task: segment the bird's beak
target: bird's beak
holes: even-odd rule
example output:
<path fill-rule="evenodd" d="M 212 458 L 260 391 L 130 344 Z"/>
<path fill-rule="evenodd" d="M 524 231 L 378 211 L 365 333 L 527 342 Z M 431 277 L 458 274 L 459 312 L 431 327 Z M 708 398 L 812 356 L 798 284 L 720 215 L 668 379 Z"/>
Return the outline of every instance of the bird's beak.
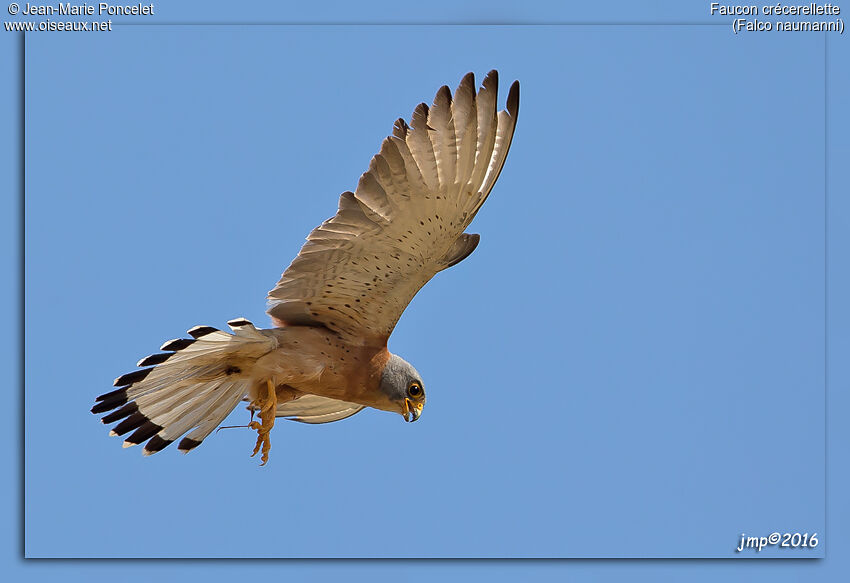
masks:
<path fill-rule="evenodd" d="M 403 410 L 403 415 L 406 422 L 413 422 L 417 420 L 420 416 L 422 411 L 423 405 L 422 403 L 415 403 L 409 399 L 406 398 L 404 401 Z"/>

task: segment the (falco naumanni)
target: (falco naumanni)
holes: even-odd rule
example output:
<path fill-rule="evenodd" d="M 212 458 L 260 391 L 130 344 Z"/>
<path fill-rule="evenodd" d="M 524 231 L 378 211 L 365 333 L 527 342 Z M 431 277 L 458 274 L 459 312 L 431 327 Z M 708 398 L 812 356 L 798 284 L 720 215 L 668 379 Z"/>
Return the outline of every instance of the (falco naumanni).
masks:
<path fill-rule="evenodd" d="M 97 397 L 92 413 L 112 412 L 101 418 L 104 423 L 119 422 L 110 434 L 123 435 L 133 431 L 123 442 L 126 447 L 147 441 L 143 451 L 147 455 L 161 450 L 182 436 L 177 448 L 185 453 L 199 445 L 243 399 L 262 421 L 248 424 L 259 433 L 253 455 L 262 450 L 263 463 L 267 462 L 274 417 L 284 417 L 307 423 L 325 423 L 344 419 L 367 407 L 396 412 L 413 422 L 419 418 L 425 402 L 424 384 L 414 367 L 386 349 L 389 336 L 411 299 L 435 274 L 462 261 L 475 250 L 480 236 L 464 233 L 492 189 L 504 165 L 515 128 L 519 104 L 519 82 L 511 84 L 505 110 L 496 112 L 498 73 L 491 70 L 476 94 L 473 74 L 465 75 L 453 96 L 446 85 L 439 90 L 430 109 L 424 102 L 415 108 L 410 124 L 399 118 L 353 192 L 342 193 L 337 214 L 312 231 L 302 249 L 267 296 L 274 329 L 257 329 L 244 318 L 228 321 L 233 334 L 203 325 L 187 331 L 192 338 L 171 340 L 160 348 L 164 352 L 145 357 L 136 365 L 143 368 L 115 379 L 116 390 Z"/>

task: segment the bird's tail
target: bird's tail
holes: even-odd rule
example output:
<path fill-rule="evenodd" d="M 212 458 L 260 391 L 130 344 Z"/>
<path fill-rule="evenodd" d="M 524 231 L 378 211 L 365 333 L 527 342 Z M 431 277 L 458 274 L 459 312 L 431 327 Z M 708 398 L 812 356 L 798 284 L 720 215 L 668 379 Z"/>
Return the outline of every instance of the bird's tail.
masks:
<path fill-rule="evenodd" d="M 178 444 L 178 449 L 185 453 L 198 446 L 249 393 L 255 381 L 251 379 L 250 371 L 256 360 L 275 348 L 276 340 L 258 330 L 247 320 L 241 318 L 229 321 L 233 335 L 208 326 L 198 326 L 187 331 L 191 338 L 171 340 L 161 347 L 162 353 L 154 354 L 139 361 L 137 367 L 146 367 L 115 379 L 116 390 L 97 397 L 92 413 L 98 414 L 113 411 L 102 418 L 104 424 L 120 421 L 111 431 L 111 435 L 124 435 L 133 431 L 124 441 L 124 448 L 147 441 L 142 453 L 149 455 L 161 450 L 188 432 Z"/>

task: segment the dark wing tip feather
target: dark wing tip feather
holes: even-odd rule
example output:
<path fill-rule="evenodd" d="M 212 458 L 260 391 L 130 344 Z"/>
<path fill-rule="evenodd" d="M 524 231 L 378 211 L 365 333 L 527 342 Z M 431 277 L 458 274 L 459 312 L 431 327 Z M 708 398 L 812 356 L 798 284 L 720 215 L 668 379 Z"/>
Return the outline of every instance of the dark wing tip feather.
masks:
<path fill-rule="evenodd" d="M 154 366 L 162 363 L 166 361 L 169 357 L 173 356 L 173 351 L 168 353 L 160 353 L 151 355 L 146 357 L 138 362 L 137 365 L 139 367 L 143 367 Z"/>
<path fill-rule="evenodd" d="M 427 120 L 429 112 L 429 108 L 426 103 L 422 102 L 415 107 L 411 119 L 411 126 L 415 129 L 421 129 L 427 126 Z"/>
<path fill-rule="evenodd" d="M 468 96 L 468 98 L 474 101 L 476 96 L 474 74 L 470 72 L 465 75 L 459 84 L 455 91 L 453 99 L 455 102 L 464 95 Z"/>
<path fill-rule="evenodd" d="M 191 335 L 195 339 L 197 339 L 208 334 L 219 331 L 218 329 L 210 326 L 196 326 L 186 332 Z"/>
<path fill-rule="evenodd" d="M 125 439 L 125 444 L 136 445 L 141 443 L 152 437 L 164 428 L 146 419 L 145 420 L 132 435 Z M 117 426 L 116 428 L 116 434 L 117 432 Z"/>
<path fill-rule="evenodd" d="M 178 351 L 186 348 L 194 343 L 196 339 L 177 339 L 167 342 L 161 346 L 160 350 L 167 351 Z"/>
<path fill-rule="evenodd" d="M 112 435 L 123 435 L 129 432 L 137 429 L 149 421 L 147 417 L 137 410 L 130 415 L 113 428 L 111 432 Z"/>
<path fill-rule="evenodd" d="M 482 84 L 482 88 L 488 90 L 497 90 L 498 86 L 498 79 L 499 75 L 497 70 L 493 69 L 488 72 Z"/>
<path fill-rule="evenodd" d="M 509 90 L 506 106 L 508 113 L 515 121 L 518 115 L 519 103 L 520 85 L 518 80 L 515 80 Z"/>
<path fill-rule="evenodd" d="M 115 379 L 114 386 L 119 387 L 124 387 L 142 381 L 154 368 L 147 368 L 144 369 L 125 374 Z"/>
<path fill-rule="evenodd" d="M 96 397 L 96 401 L 101 402 L 99 401 L 104 401 L 111 398 L 115 396 L 126 392 L 124 388 L 119 388 Z"/>
<path fill-rule="evenodd" d="M 409 127 L 406 121 L 402 118 L 398 118 L 393 126 L 393 136 L 404 139 L 408 133 Z"/>
<path fill-rule="evenodd" d="M 101 419 L 102 423 L 107 424 L 118 421 L 135 413 L 138 412 L 138 406 L 134 401 L 125 405 L 119 409 L 105 416 Z"/>
<path fill-rule="evenodd" d="M 193 449 L 201 445 L 202 441 L 191 439 L 185 436 L 178 445 L 178 450 L 184 453 L 187 453 Z"/>
<path fill-rule="evenodd" d="M 451 104 L 452 100 L 452 94 L 450 88 L 446 85 L 442 85 L 439 89 L 436 94 L 433 103 L 434 107 L 446 105 L 447 106 Z"/>
<path fill-rule="evenodd" d="M 143 455 L 150 455 L 160 451 L 169 445 L 174 441 L 172 440 L 166 440 L 162 438 L 155 434 L 146 444 L 143 450 Z"/>
<path fill-rule="evenodd" d="M 97 403 L 92 407 L 91 412 L 97 414 L 109 411 L 127 403 L 127 395 L 125 387 L 97 397 Z"/>

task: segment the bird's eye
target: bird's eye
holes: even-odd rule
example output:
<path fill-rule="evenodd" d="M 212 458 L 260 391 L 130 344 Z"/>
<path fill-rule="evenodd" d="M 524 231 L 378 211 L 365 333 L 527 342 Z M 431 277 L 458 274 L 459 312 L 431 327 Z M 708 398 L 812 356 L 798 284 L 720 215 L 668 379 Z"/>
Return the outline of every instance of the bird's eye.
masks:
<path fill-rule="evenodd" d="M 419 397 L 424 393 L 421 386 L 418 382 L 414 382 L 409 385 L 408 390 L 408 395 L 415 398 Z"/>

